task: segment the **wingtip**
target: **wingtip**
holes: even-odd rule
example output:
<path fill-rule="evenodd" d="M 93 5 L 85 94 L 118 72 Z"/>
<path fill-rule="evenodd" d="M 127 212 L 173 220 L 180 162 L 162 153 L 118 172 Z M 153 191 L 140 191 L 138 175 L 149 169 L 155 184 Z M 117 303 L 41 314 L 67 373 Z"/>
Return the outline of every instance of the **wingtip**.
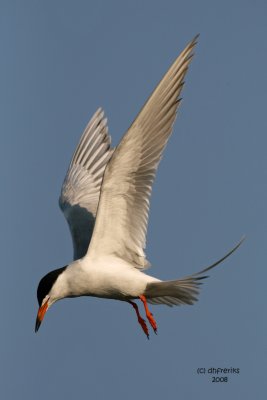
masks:
<path fill-rule="evenodd" d="M 197 45 L 200 34 L 198 33 L 199 34 L 195 35 L 191 41 L 188 46 L 191 47 L 192 51 L 193 49 L 196 45 Z M 193 55 L 195 53 L 192 53 L 192 57 Z"/>
<path fill-rule="evenodd" d="M 102 112 L 103 110 L 104 109 L 100 106 L 99 106 L 96 111 L 95 114 L 98 114 Z"/>
<path fill-rule="evenodd" d="M 198 42 L 199 34 L 197 34 L 187 45 L 184 51 L 187 51 L 188 53 L 187 58 L 188 62 L 189 60 L 190 62 L 194 55 L 194 49 L 196 45 Z"/>

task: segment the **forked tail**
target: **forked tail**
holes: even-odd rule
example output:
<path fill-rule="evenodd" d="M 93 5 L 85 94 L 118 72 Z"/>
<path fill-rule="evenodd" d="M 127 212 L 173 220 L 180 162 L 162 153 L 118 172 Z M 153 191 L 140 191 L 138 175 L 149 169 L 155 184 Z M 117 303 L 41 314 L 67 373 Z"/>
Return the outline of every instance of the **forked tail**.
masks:
<path fill-rule="evenodd" d="M 202 276 L 208 271 L 221 263 L 233 253 L 237 250 L 244 240 L 245 238 L 243 236 L 236 246 L 230 250 L 227 254 L 217 261 L 211 265 L 196 273 L 184 278 L 177 280 L 158 282 L 153 282 L 148 284 L 144 294 L 148 302 L 152 304 L 165 304 L 169 306 L 187 304 L 194 304 L 198 299 L 197 297 L 199 293 L 199 287 L 202 283 L 201 280 L 208 277 L 207 275 Z"/>

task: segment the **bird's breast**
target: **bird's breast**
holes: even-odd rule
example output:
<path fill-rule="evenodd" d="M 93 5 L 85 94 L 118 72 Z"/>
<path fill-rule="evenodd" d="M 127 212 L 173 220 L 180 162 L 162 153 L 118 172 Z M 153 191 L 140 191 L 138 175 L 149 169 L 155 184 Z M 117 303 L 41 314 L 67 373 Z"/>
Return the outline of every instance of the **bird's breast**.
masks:
<path fill-rule="evenodd" d="M 83 295 L 107 298 L 120 299 L 134 298 L 144 293 L 145 289 L 150 277 L 144 274 L 130 265 L 125 264 L 123 261 L 111 259 L 104 259 L 102 260 L 95 260 L 95 262 L 88 262 L 88 260 L 81 261 L 78 268 L 74 267 L 72 273 L 70 267 L 69 285 L 71 296 L 83 296 Z"/>

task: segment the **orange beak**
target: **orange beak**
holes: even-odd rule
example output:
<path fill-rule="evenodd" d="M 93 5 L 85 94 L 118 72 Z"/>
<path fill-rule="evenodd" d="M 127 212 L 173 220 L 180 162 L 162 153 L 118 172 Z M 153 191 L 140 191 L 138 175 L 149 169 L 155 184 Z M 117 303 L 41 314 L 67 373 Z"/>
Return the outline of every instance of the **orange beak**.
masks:
<path fill-rule="evenodd" d="M 39 308 L 36 320 L 35 328 L 35 332 L 37 332 L 44 318 L 46 312 L 48 308 L 48 300 Z"/>

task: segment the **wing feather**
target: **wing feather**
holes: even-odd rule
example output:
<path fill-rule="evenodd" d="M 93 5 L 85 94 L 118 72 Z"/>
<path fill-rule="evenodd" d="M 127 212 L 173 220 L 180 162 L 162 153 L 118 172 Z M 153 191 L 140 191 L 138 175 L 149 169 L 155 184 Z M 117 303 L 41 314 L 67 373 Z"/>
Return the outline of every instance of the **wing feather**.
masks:
<path fill-rule="evenodd" d="M 110 137 L 108 133 L 107 119 L 104 117 L 104 113 L 100 107 L 90 120 L 83 133 L 72 158 L 68 171 L 64 180 L 59 201 L 59 205 L 65 216 L 69 226 L 73 242 L 74 256 L 74 261 L 86 255 L 94 227 L 96 212 L 98 206 L 101 184 L 106 166 L 112 154 Z"/>
<path fill-rule="evenodd" d="M 149 266 L 144 251 L 146 244 L 146 237 L 149 209 L 150 196 L 155 175 L 163 151 L 170 136 L 179 104 L 179 96 L 183 86 L 186 73 L 192 57 L 192 52 L 196 42 L 197 36 L 189 44 L 175 61 L 154 91 L 131 126 L 125 134 L 107 166 L 104 176 L 94 232 L 89 249 L 89 254 L 94 255 L 112 254 L 125 259 L 137 268 L 143 269 Z M 166 303 L 172 304 L 174 299 L 165 299 Z"/>

